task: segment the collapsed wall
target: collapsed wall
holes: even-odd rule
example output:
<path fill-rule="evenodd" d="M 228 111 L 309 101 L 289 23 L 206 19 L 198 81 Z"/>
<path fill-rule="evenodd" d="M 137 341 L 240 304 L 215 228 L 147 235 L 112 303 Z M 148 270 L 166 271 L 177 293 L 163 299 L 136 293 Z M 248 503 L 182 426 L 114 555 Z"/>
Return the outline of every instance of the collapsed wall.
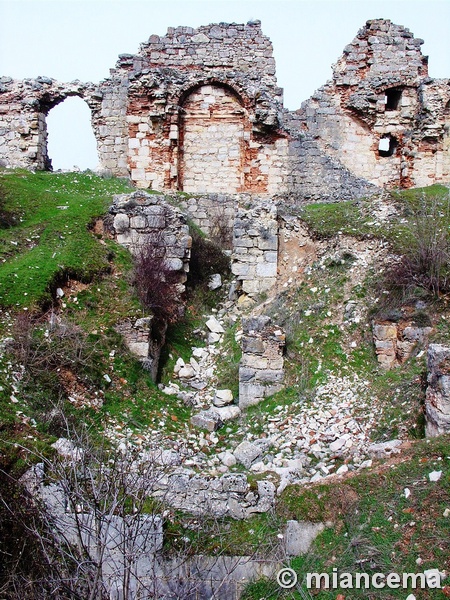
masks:
<path fill-rule="evenodd" d="M 189 266 L 190 250 L 192 242 L 185 214 L 169 204 L 164 196 L 153 194 L 140 190 L 130 194 L 116 195 L 109 211 L 111 216 L 110 228 L 115 239 L 135 256 L 143 258 L 146 262 L 145 268 L 151 270 L 154 285 L 164 285 L 166 280 L 170 278 L 170 291 L 173 296 L 171 301 L 179 312 L 183 310 L 182 296 Z M 159 306 L 156 305 L 152 315 L 132 321 L 128 319 L 118 324 L 117 330 L 122 334 L 131 352 L 140 358 L 155 380 L 157 376 L 160 354 L 165 341 L 165 336 L 168 324 L 167 318 L 162 314 Z M 164 287 L 159 292 L 154 289 L 150 290 L 157 299 L 168 290 Z"/>
<path fill-rule="evenodd" d="M 450 80 L 432 80 L 428 75 L 428 57 L 422 55 L 420 48 L 424 40 L 414 38 L 410 30 L 386 20 L 379 19 L 367 22 L 334 66 L 332 79 L 319 89 L 302 106 L 291 123 L 302 136 L 316 140 L 317 148 L 332 161 L 338 161 L 355 177 L 364 179 L 379 187 L 417 187 L 450 180 Z"/>

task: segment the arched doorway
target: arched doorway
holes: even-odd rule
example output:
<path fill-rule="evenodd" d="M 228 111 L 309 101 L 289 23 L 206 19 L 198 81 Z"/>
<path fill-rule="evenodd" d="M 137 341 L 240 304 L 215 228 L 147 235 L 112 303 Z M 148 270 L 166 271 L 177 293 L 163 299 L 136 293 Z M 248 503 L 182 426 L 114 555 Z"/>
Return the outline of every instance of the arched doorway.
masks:
<path fill-rule="evenodd" d="M 61 169 L 66 170 L 73 170 L 75 166 L 82 170 L 98 168 L 98 159 L 97 146 L 91 123 L 91 112 L 85 101 L 78 97 L 70 96 L 50 110 L 46 118 L 47 132 L 47 155 L 53 170 Z"/>
<path fill-rule="evenodd" d="M 239 98 L 230 88 L 218 85 L 203 85 L 193 90 L 182 103 L 180 123 L 179 168 L 178 179 L 180 189 L 186 192 L 196 193 L 201 192 L 221 192 L 232 193 L 242 191 L 244 178 L 243 167 L 245 111 Z"/>

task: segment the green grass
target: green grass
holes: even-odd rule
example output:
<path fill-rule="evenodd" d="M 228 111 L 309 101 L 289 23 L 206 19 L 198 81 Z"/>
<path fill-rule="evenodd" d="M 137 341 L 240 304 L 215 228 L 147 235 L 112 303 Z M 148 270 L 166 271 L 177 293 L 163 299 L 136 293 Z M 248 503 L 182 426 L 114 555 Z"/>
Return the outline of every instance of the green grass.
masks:
<path fill-rule="evenodd" d="M 151 428 L 178 439 L 190 416 L 190 411 L 176 398 L 161 393 L 139 361 L 129 353 L 115 327 L 122 320 L 139 318 L 145 314 L 131 285 L 133 262 L 129 252 L 113 241 L 94 234 L 89 227 L 96 218 L 105 215 L 115 193 L 131 191 L 125 181 L 112 179 L 105 180 L 88 173 L 51 174 L 16 171 L 2 174 L 3 187 L 8 189 L 6 207 L 16 218 L 12 227 L 0 230 L 0 304 L 3 308 L 2 335 L 16 338 L 16 350 L 8 349 L 0 358 L 0 443 L 1 463 L 18 472 L 26 465 L 20 452 L 12 444 L 48 446 L 64 432 L 64 424 L 58 416 L 61 411 L 72 425 L 82 422 L 91 426 L 92 434 L 101 436 L 106 426 L 119 424 L 131 432 L 134 440 Z M 76 343 L 66 348 L 66 338 L 51 333 L 52 344 L 45 343 L 49 320 L 39 311 L 51 301 L 52 287 L 70 279 L 70 285 L 61 302 L 53 307 L 62 323 L 76 332 Z M 177 339 L 186 346 L 193 341 L 193 319 L 188 316 L 175 332 L 169 332 L 169 343 Z M 74 405 L 68 399 L 75 392 L 84 397 L 87 403 Z M 24 374 L 17 378 L 18 361 L 25 366 Z M 28 322 L 23 332 L 16 328 L 19 322 Z M 25 346 L 29 335 L 32 339 L 31 352 Z M 18 399 L 17 404 L 10 401 L 12 393 Z M 104 375 L 109 375 L 111 382 L 105 380 Z"/>
<path fill-rule="evenodd" d="M 374 225 L 374 219 L 364 213 L 361 209 L 361 202 L 339 202 L 337 203 L 316 203 L 307 205 L 303 207 L 299 215 L 302 220 L 306 223 L 312 235 L 321 239 L 327 239 L 339 234 L 344 234 L 359 237 L 367 237 L 379 235 L 379 226 Z"/>
<path fill-rule="evenodd" d="M 272 554 L 278 543 L 277 537 L 283 526 L 283 521 L 273 513 L 258 514 L 244 520 L 234 520 L 230 518 L 195 518 L 176 511 L 166 523 L 165 530 L 164 551 L 169 555 L 181 551 L 186 552 L 190 555 L 197 554 L 212 555 L 251 556 L 266 558 Z"/>
<path fill-rule="evenodd" d="M 443 436 L 437 439 L 417 442 L 410 451 L 392 466 L 385 466 L 375 472 L 363 472 L 345 481 L 302 488 L 295 486 L 289 487 L 282 493 L 277 506 L 277 515 L 281 520 L 292 519 L 328 523 L 328 527 L 317 538 L 307 555 L 293 559 L 288 563 L 299 575 L 300 583 L 307 572 L 331 573 L 334 567 L 339 573 L 374 572 L 418 573 L 430 568 L 447 569 L 450 552 L 450 518 L 443 513 L 450 505 L 450 436 Z M 310 593 L 319 600 L 334 600 L 340 592 L 348 599 L 368 598 L 404 598 L 415 590 L 389 589 L 372 590 L 318 590 Z M 305 598 L 297 592 L 283 592 L 274 581 L 262 580 L 249 586 L 244 597 L 248 600 L 264 598 Z M 440 589 L 420 592 L 419 598 L 436 599 L 446 597 Z M 432 470 L 442 470 L 442 478 L 437 482 L 430 482 L 428 475 Z M 404 493 L 405 487 L 411 491 L 410 498 L 406 498 Z"/>
<path fill-rule="evenodd" d="M 222 357 L 217 366 L 216 376 L 217 378 L 217 388 L 222 389 L 231 389 L 234 398 L 238 397 L 239 393 L 239 365 L 242 353 L 240 343 L 235 340 L 236 333 L 240 325 L 237 323 L 225 331 L 222 349 Z"/>
<path fill-rule="evenodd" d="M 55 174 L 44 172 L 32 173 L 18 171 L 0 174 L 0 180 L 7 192 L 6 208 L 18 216 L 16 225 L 0 231 L 0 305 L 17 308 L 38 306 L 51 301 L 52 286 L 70 276 L 83 281 L 90 281 L 95 275 L 108 269 L 108 247 L 102 246 L 88 228 L 95 218 L 105 214 L 113 194 L 132 191 L 127 183 L 117 179 L 102 179 L 90 173 L 77 173 Z"/>

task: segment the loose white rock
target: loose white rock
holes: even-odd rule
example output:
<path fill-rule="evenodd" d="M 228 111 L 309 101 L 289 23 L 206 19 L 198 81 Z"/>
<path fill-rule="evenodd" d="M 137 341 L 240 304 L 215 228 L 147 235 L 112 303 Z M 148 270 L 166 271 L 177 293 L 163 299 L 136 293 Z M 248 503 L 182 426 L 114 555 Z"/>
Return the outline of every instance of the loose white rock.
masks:
<path fill-rule="evenodd" d="M 219 333 L 224 333 L 224 329 L 217 319 L 213 316 L 211 317 L 210 317 L 206 323 L 206 325 L 211 332 L 214 333 L 221 334 Z"/>
<path fill-rule="evenodd" d="M 222 407 L 231 404 L 233 401 L 233 395 L 231 390 L 227 389 L 221 390 L 216 390 L 215 395 L 213 400 L 213 404 L 217 407 Z"/>
<path fill-rule="evenodd" d="M 442 471 L 434 471 L 430 473 L 429 474 L 429 478 L 430 482 L 434 482 L 438 481 L 441 477 L 442 475 Z"/>

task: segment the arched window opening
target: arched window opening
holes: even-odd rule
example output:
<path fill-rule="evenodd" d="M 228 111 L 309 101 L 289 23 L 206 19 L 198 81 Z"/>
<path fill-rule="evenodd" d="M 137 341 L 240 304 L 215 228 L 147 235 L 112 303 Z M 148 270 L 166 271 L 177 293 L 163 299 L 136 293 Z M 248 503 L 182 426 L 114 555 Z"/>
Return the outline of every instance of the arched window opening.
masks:
<path fill-rule="evenodd" d="M 96 141 L 92 130 L 90 109 L 80 97 L 70 97 L 51 109 L 46 119 L 48 136 L 48 166 L 54 170 L 96 169 L 99 165 Z"/>
<path fill-rule="evenodd" d="M 444 115 L 446 116 L 450 116 L 450 99 L 446 104 L 444 111 Z"/>
<path fill-rule="evenodd" d="M 387 135 L 380 138 L 378 148 L 378 153 L 380 157 L 389 157 L 395 155 L 398 146 L 398 142 L 395 137 L 391 136 L 392 135 Z"/>
<path fill-rule="evenodd" d="M 394 111 L 400 109 L 402 94 L 402 90 L 397 88 L 394 88 L 385 90 L 385 111 Z"/>

